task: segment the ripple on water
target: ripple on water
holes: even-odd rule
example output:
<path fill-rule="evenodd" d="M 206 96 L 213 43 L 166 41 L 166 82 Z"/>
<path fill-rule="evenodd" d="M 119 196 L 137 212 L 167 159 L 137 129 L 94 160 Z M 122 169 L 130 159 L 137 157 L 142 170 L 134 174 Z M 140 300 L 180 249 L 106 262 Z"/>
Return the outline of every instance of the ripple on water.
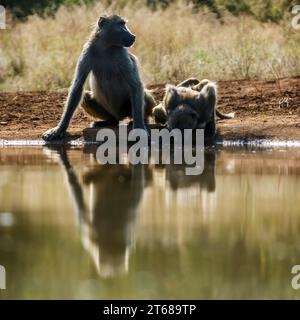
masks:
<path fill-rule="evenodd" d="M 277 148 L 279 147 L 290 148 L 288 147 L 296 148 L 300 147 L 300 140 L 286 140 L 288 141 L 280 140 L 276 140 L 258 139 L 256 140 L 229 140 L 217 141 L 216 144 L 226 147 L 241 147 L 246 146 L 260 148 L 268 148 L 273 147 Z M 11 146 L 40 146 L 47 145 L 45 141 L 40 139 L 32 140 L 8 140 L 0 139 L 0 147 Z M 91 144 L 98 144 L 95 142 L 87 142 L 80 140 L 72 140 L 67 142 L 55 142 L 50 144 L 66 144 L 75 146 L 79 146 Z"/>
<path fill-rule="evenodd" d="M 283 141 L 279 140 L 273 140 L 259 139 L 257 140 L 225 140 L 218 143 L 219 144 L 225 147 L 237 147 L 246 146 L 260 148 L 264 148 L 277 147 L 275 148 L 286 147 L 299 148 L 300 146 L 300 141 L 294 140 Z"/>

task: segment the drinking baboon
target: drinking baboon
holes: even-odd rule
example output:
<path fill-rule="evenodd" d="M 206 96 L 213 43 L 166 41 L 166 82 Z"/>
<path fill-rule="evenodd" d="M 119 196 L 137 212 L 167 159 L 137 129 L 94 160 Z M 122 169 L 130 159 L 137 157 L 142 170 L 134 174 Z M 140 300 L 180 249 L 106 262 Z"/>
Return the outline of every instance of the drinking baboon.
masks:
<path fill-rule="evenodd" d="M 74 77 L 64 109 L 63 114 L 58 126 L 49 130 L 44 133 L 43 138 L 48 141 L 62 138 L 77 107 L 81 101 L 84 83 L 90 74 L 89 80 L 91 91 L 85 91 L 81 105 L 87 113 L 97 120 L 105 120 L 105 124 L 113 124 L 126 117 L 133 117 L 133 122 L 134 128 L 140 128 L 145 129 L 144 116 L 151 114 L 152 109 L 155 105 L 155 101 L 150 93 L 144 89 L 144 86 L 139 74 L 137 59 L 133 54 L 129 53 L 127 48 L 133 45 L 136 37 L 127 29 L 125 20 L 116 15 L 106 17 L 100 17 L 98 23 L 86 44 L 84 46 L 78 61 Z M 96 121 L 92 124 L 99 127 L 103 122 Z"/>
<path fill-rule="evenodd" d="M 234 117 L 234 113 L 226 114 L 222 113 L 216 109 L 217 91 L 215 83 L 206 79 L 200 81 L 194 78 L 192 78 L 184 81 L 177 86 L 171 85 L 166 85 L 166 92 L 162 103 L 154 108 L 152 112 L 156 122 L 159 123 L 164 124 L 168 123 L 168 127 L 171 129 L 175 128 L 184 129 L 205 129 L 205 133 L 210 136 L 213 136 L 216 132 L 216 115 L 222 119 L 230 119 Z"/>

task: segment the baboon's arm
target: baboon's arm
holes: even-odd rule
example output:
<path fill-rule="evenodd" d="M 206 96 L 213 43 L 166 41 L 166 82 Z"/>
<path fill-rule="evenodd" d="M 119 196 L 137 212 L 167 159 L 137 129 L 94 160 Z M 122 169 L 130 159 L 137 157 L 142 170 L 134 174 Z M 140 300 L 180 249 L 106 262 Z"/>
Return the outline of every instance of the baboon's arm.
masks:
<path fill-rule="evenodd" d="M 91 70 L 90 61 L 87 53 L 83 52 L 80 56 L 77 64 L 75 73 L 70 90 L 68 96 L 65 106 L 63 114 L 58 126 L 61 131 L 66 131 L 69 125 L 71 119 L 80 101 L 82 96 L 83 88 L 85 82 Z"/>
<path fill-rule="evenodd" d="M 60 139 L 63 137 L 69 125 L 71 119 L 81 99 L 84 84 L 86 79 L 88 75 L 91 70 L 91 65 L 90 58 L 87 52 L 83 51 L 80 56 L 78 60 L 74 77 L 72 83 L 64 109 L 63 114 L 59 123 L 58 126 L 48 130 L 42 136 L 44 140 L 49 141 Z"/>

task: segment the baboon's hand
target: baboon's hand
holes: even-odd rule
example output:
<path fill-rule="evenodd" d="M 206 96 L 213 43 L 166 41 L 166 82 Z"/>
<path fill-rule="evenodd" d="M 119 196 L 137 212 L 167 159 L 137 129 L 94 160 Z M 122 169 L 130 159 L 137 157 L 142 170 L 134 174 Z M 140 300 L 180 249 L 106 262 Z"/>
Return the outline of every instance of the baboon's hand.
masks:
<path fill-rule="evenodd" d="M 147 130 L 147 128 L 145 124 L 143 123 L 139 123 L 137 124 L 133 123 L 133 129 L 142 129 Z"/>
<path fill-rule="evenodd" d="M 147 133 L 148 131 L 148 129 L 145 124 L 141 124 L 139 125 L 133 125 L 133 129 L 142 129 L 146 131 Z"/>
<path fill-rule="evenodd" d="M 42 136 L 42 137 L 45 141 L 49 141 L 58 140 L 62 139 L 65 133 L 63 130 L 58 127 L 54 127 L 46 131 Z"/>
<path fill-rule="evenodd" d="M 166 124 L 167 120 L 167 113 L 164 107 L 163 108 L 161 104 L 153 108 L 152 112 L 152 116 L 153 116 L 156 123 L 163 124 L 163 125 Z"/>

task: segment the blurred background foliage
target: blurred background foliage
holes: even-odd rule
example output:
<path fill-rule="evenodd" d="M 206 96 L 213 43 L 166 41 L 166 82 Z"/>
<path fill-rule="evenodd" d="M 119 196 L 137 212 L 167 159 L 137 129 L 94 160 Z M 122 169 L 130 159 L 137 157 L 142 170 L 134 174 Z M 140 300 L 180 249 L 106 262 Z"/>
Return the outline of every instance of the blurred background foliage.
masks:
<path fill-rule="evenodd" d="M 243 14 L 249 15 L 254 17 L 260 21 L 265 22 L 271 21 L 274 22 L 278 22 L 283 19 L 286 12 L 290 10 L 297 1 L 285 0 L 185 0 L 186 4 L 191 4 L 194 10 L 198 10 L 203 7 L 208 8 L 211 12 L 215 13 L 217 17 L 221 19 L 224 13 L 228 12 L 236 16 Z M 10 10 L 15 18 L 24 20 L 29 15 L 37 13 L 42 16 L 54 14 L 57 9 L 62 5 L 69 6 L 79 5 L 83 4 L 87 5 L 91 5 L 96 2 L 100 2 L 104 5 L 110 6 L 113 1 L 109 0 L 100 1 L 94 0 L 42 0 L 38 1 L 34 0 L 7 0 L 5 1 L 0 1 L 0 3 L 6 5 Z M 178 0 L 130 0 L 128 1 L 122 0 L 117 2 L 117 5 L 121 8 L 130 3 L 139 3 L 147 6 L 153 10 L 162 9 L 166 9 L 171 4 Z"/>
<path fill-rule="evenodd" d="M 236 79 L 275 79 L 300 75 L 300 31 L 292 28 L 291 21 L 293 16 L 291 9 L 296 1 L 278 0 L 271 1 L 253 0 L 136 0 L 122 1 L 106 0 L 101 1 L 89 0 L 43 0 L 39 1 L 27 0 L 9 0 L 6 4 L 8 8 L 6 29 L 0 31 L 0 90 L 44 90 L 66 88 L 70 85 L 77 59 L 82 47 L 99 16 L 103 14 L 119 14 L 129 19 L 128 26 L 137 36 L 137 41 L 130 51 L 138 56 L 142 68 L 143 78 L 147 84 L 166 83 L 176 83 L 190 76 L 217 80 Z"/>

